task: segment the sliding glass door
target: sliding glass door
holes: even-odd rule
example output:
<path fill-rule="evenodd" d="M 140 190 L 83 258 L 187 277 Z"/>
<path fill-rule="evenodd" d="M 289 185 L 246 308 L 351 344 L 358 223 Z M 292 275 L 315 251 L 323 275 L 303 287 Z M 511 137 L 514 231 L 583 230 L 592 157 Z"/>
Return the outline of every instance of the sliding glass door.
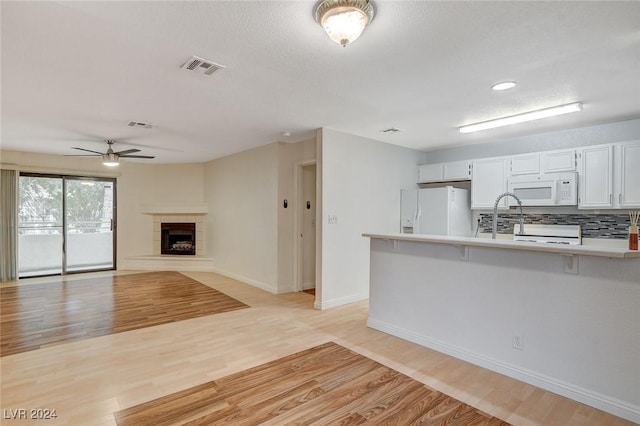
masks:
<path fill-rule="evenodd" d="M 114 265 L 114 190 L 115 183 L 111 180 L 106 180 L 79 178 L 65 178 L 65 212 L 66 272 L 93 270 L 112 269 Z"/>
<path fill-rule="evenodd" d="M 19 183 L 18 259 L 19 277 L 59 274 L 63 273 L 63 182 L 60 177 L 20 175 Z"/>
<path fill-rule="evenodd" d="M 27 174 L 21 174 L 19 181 L 19 277 L 24 277 L 61 274 L 84 271 L 106 270 L 115 268 L 115 179 Z"/>

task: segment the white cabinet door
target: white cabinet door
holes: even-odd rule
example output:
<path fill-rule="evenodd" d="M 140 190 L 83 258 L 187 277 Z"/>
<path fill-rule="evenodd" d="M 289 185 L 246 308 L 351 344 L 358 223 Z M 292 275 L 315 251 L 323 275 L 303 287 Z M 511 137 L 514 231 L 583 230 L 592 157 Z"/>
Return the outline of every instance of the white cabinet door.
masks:
<path fill-rule="evenodd" d="M 576 170 L 576 163 L 575 152 L 574 148 L 569 150 L 563 150 L 543 152 L 541 154 L 541 164 L 542 172 L 545 173 L 571 172 Z"/>
<path fill-rule="evenodd" d="M 518 155 L 511 157 L 511 175 L 534 174 L 540 173 L 540 153 L 532 153 L 528 154 Z"/>
<path fill-rule="evenodd" d="M 640 141 L 620 143 L 615 145 L 616 155 L 616 162 L 617 186 L 618 207 L 622 208 L 636 208 L 640 207 Z"/>
<path fill-rule="evenodd" d="M 419 166 L 418 173 L 418 183 L 438 182 L 443 180 L 443 166 L 442 162 L 437 164 L 431 164 L 423 165 Z"/>
<path fill-rule="evenodd" d="M 473 161 L 472 170 L 472 181 L 471 185 L 472 191 L 472 209 L 493 209 L 494 203 L 498 196 L 507 191 L 507 182 L 509 170 L 509 158 L 504 157 L 492 158 Z M 500 201 L 499 208 L 507 208 L 507 200 L 506 197 Z"/>
<path fill-rule="evenodd" d="M 579 200 L 578 207 L 583 209 L 594 208 L 613 208 L 613 145 L 598 145 L 600 146 L 586 147 L 579 150 Z"/>
<path fill-rule="evenodd" d="M 463 162 L 444 163 L 443 168 L 443 176 L 445 181 L 466 180 L 471 179 L 471 161 L 461 161 Z"/>

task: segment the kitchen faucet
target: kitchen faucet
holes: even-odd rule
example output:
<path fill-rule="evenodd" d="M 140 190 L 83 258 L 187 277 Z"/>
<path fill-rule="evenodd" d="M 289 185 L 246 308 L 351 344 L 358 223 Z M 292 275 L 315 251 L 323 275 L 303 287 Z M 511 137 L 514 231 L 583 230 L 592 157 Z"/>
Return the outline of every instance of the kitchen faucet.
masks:
<path fill-rule="evenodd" d="M 524 235 L 524 218 L 521 200 L 514 194 L 509 192 L 504 192 L 498 196 L 494 204 L 493 216 L 492 225 L 493 225 L 492 230 L 492 239 L 496 239 L 497 229 L 498 205 L 501 199 L 507 196 L 513 197 L 517 202 L 519 206 L 520 210 L 520 230 L 519 235 Z"/>

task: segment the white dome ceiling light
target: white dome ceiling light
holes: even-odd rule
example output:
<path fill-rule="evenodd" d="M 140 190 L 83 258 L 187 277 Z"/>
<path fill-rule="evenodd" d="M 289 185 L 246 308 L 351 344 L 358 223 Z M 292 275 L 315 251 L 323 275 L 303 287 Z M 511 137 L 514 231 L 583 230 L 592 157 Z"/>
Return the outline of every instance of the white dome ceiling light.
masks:
<path fill-rule="evenodd" d="M 375 11 L 372 1 L 367 0 L 322 0 L 316 6 L 314 10 L 314 15 L 315 19 L 325 30 L 331 39 L 344 47 L 357 39 L 361 34 L 365 28 L 373 19 Z"/>

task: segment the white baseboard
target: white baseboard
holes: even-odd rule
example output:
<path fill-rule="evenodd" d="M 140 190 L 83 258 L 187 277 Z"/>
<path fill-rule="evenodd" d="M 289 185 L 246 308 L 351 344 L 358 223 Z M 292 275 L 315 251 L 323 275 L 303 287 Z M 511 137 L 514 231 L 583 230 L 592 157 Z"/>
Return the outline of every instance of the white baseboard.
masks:
<path fill-rule="evenodd" d="M 316 297 L 316 300 L 314 303 L 314 308 L 319 310 L 323 310 L 332 308 L 352 303 L 359 301 L 368 299 L 369 297 L 368 293 L 364 294 L 358 294 L 329 300 L 325 301 L 318 301 Z"/>
<path fill-rule="evenodd" d="M 242 282 L 253 286 L 273 294 L 278 294 L 277 288 L 274 288 L 273 286 L 266 283 L 225 270 L 214 266 L 211 271 Z"/>
<path fill-rule="evenodd" d="M 605 395 L 598 392 L 583 388 L 561 380 L 488 357 L 446 343 L 384 322 L 369 318 L 367 322 L 368 326 L 375 329 L 432 349 L 485 368 L 566 397 L 636 423 L 640 424 L 640 406 Z"/>
<path fill-rule="evenodd" d="M 311 282 L 307 282 L 303 283 L 302 288 L 304 290 L 312 289 L 315 288 L 315 281 L 309 281 Z"/>

